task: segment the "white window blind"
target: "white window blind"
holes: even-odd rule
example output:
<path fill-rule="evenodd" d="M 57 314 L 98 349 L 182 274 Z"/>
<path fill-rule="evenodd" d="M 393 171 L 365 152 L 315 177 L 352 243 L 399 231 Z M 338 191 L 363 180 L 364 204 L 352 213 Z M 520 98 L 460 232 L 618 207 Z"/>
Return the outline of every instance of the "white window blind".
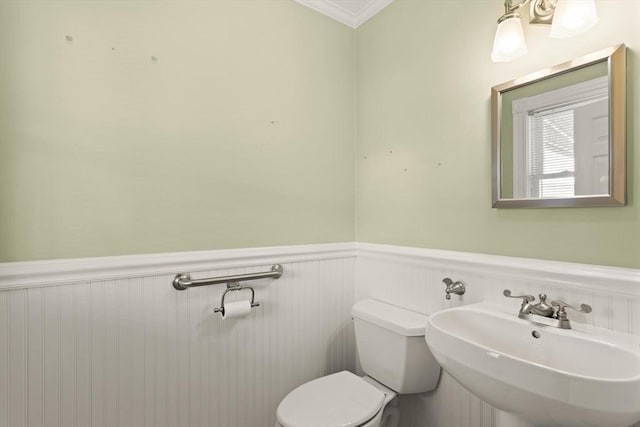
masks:
<path fill-rule="evenodd" d="M 530 118 L 529 171 L 529 196 L 539 198 L 566 197 L 575 196 L 575 164 L 574 141 L 574 106 L 565 106 L 561 108 L 554 108 L 530 112 Z"/>
<path fill-rule="evenodd" d="M 512 100 L 513 128 L 513 180 L 512 185 L 514 198 L 568 198 L 585 193 L 596 175 L 603 173 L 594 169 L 607 160 L 607 153 L 602 154 L 594 138 L 601 129 L 593 127 L 604 109 L 606 115 L 608 95 L 608 82 L 607 75 L 568 86 Z"/>

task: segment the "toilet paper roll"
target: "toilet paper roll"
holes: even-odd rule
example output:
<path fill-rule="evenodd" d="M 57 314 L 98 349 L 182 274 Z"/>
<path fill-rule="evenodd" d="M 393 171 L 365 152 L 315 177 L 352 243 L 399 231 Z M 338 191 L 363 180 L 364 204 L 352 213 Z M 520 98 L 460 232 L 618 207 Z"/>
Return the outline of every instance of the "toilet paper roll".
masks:
<path fill-rule="evenodd" d="M 250 313 L 251 309 L 251 302 L 248 300 L 238 300 L 240 301 L 225 302 L 224 309 L 224 313 L 222 316 L 223 319 L 232 319 L 241 318 L 246 316 Z"/>

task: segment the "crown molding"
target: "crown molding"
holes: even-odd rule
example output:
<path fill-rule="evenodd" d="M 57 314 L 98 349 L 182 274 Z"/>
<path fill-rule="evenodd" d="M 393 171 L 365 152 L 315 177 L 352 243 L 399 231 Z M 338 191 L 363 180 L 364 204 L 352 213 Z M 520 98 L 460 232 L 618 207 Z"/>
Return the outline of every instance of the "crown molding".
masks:
<path fill-rule="evenodd" d="M 356 28 L 364 23 L 374 16 L 390 4 L 394 0 L 372 0 L 362 9 L 360 11 L 356 16 L 355 24 L 355 28 Z"/>
<path fill-rule="evenodd" d="M 383 9 L 390 4 L 393 0 L 371 0 L 361 9 L 355 13 L 342 7 L 334 1 L 330 0 L 294 0 L 297 2 L 334 19 L 352 28 L 356 28 L 368 20 Z"/>

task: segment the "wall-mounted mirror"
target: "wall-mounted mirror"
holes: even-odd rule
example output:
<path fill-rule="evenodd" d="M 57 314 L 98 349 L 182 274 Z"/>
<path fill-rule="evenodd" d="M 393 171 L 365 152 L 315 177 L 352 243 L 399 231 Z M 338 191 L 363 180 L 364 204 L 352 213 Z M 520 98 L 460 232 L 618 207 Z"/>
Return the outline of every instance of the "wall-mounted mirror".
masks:
<path fill-rule="evenodd" d="M 503 208 L 621 206 L 626 205 L 626 60 L 625 45 L 620 45 L 496 86 L 492 88 L 492 129 L 493 207 Z"/>

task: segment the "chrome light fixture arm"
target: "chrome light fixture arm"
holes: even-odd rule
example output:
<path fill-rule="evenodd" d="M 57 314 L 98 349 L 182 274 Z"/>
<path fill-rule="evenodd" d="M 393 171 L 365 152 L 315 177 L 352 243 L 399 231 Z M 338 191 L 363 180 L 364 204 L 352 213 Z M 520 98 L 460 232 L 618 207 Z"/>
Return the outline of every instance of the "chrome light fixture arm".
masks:
<path fill-rule="evenodd" d="M 520 8 L 530 1 L 531 0 L 522 0 L 518 3 L 515 5 L 513 5 L 513 1 L 511 0 L 505 0 L 504 6 L 505 10 L 505 15 L 511 14 L 515 12 Z"/>
<path fill-rule="evenodd" d="M 504 15 L 499 18 L 498 23 L 510 17 L 513 17 L 517 10 L 529 3 L 531 3 L 530 14 L 530 23 L 543 24 L 551 24 L 557 3 L 557 0 L 522 0 L 515 4 L 514 5 L 513 0 L 505 0 L 504 7 L 505 11 Z"/>

